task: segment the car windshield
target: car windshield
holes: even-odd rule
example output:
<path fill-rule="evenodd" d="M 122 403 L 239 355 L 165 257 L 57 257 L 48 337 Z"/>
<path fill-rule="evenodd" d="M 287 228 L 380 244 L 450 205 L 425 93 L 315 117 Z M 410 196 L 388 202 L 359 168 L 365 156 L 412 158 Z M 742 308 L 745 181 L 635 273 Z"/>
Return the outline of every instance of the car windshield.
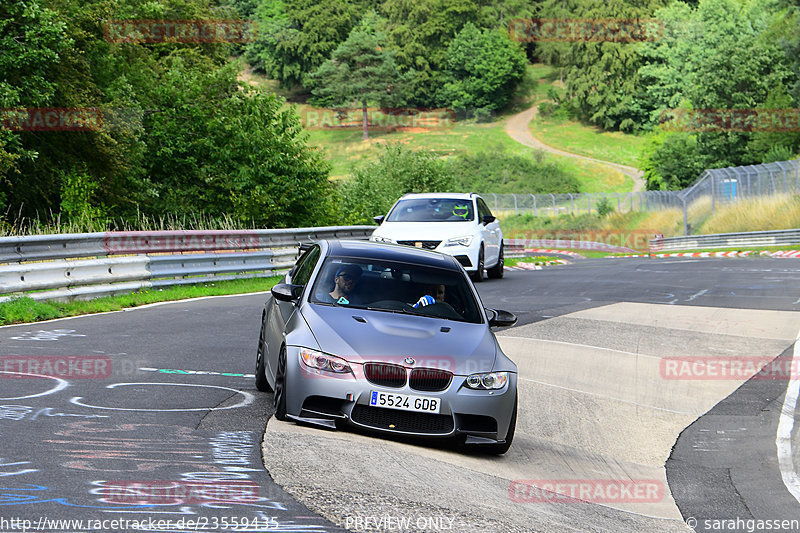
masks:
<path fill-rule="evenodd" d="M 310 301 L 316 304 L 373 310 L 377 311 L 419 315 L 480 324 L 483 320 L 479 305 L 472 292 L 467 279 L 462 273 L 449 270 L 397 262 L 335 257 L 330 257 L 325 260 L 312 290 Z"/>
<path fill-rule="evenodd" d="M 472 201 L 468 199 L 417 198 L 400 200 L 391 211 L 386 220 L 390 222 L 458 222 L 474 220 L 474 213 Z"/>

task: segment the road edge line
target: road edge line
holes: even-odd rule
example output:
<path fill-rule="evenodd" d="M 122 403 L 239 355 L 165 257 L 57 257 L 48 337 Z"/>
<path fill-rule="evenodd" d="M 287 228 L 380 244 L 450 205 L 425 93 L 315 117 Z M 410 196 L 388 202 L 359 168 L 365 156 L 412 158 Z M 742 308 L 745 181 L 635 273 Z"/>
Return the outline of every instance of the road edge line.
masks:
<path fill-rule="evenodd" d="M 777 457 L 783 482 L 789 492 L 800 503 L 800 478 L 795 470 L 792 455 L 792 433 L 794 425 L 795 413 L 800 392 L 800 381 L 794 370 L 790 370 L 790 376 L 785 397 L 781 410 L 776 438 Z M 800 358 L 798 354 L 800 342 L 800 330 L 794 343 L 793 358 L 789 369 L 795 369 L 795 364 L 800 363 Z"/>

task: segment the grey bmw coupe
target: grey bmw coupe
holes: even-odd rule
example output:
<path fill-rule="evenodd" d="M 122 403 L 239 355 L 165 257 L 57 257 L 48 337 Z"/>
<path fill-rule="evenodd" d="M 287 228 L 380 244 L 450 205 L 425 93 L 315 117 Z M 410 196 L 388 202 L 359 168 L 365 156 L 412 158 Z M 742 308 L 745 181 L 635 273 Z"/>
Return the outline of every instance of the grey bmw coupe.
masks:
<path fill-rule="evenodd" d="M 274 286 L 264 308 L 257 352 L 256 385 L 260 391 L 273 392 L 276 418 L 330 427 L 350 425 L 385 433 L 437 438 L 452 438 L 497 454 L 506 453 L 514 436 L 517 407 L 517 367 L 501 350 L 490 326 L 512 326 L 517 318 L 509 312 L 484 308 L 464 268 L 452 256 L 405 246 L 361 241 L 321 241 L 307 247 L 280 285 Z"/>

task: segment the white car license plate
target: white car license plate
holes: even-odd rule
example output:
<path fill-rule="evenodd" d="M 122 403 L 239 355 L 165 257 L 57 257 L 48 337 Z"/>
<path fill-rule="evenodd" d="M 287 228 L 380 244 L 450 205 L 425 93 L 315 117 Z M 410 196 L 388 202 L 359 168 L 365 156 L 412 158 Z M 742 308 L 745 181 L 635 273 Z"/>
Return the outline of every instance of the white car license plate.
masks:
<path fill-rule="evenodd" d="M 380 407 L 416 412 L 435 413 L 439 413 L 440 409 L 441 400 L 437 398 L 433 398 L 381 392 L 377 391 L 371 391 L 370 400 L 370 405 Z"/>

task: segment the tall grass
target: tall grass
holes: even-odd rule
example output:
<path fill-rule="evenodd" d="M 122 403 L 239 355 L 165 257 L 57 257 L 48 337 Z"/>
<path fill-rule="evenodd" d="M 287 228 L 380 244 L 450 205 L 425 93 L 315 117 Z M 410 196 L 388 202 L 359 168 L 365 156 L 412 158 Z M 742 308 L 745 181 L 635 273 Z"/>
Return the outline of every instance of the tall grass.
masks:
<path fill-rule="evenodd" d="M 730 204 L 717 204 L 712 208 L 711 197 L 703 197 L 688 206 L 688 219 L 691 234 L 706 234 L 774 230 L 800 228 L 800 196 L 782 195 L 744 200 Z M 684 234 L 683 213 L 680 208 L 645 212 L 613 212 L 603 217 L 596 214 L 562 215 L 555 217 L 534 217 L 532 212 L 498 217 L 506 237 L 523 236 L 532 230 L 636 230 L 653 234 L 662 233 L 665 237 L 680 236 Z"/>
<path fill-rule="evenodd" d="M 22 218 L 11 224 L 0 222 L 0 236 L 15 236 L 53 234 L 103 232 L 108 231 L 151 231 L 174 230 L 223 230 L 256 229 L 254 222 L 246 223 L 227 215 L 219 216 L 212 216 L 194 213 L 178 215 L 173 213 L 161 216 L 149 216 L 139 213 L 136 218 L 129 219 L 109 218 L 68 218 L 60 214 L 52 215 L 49 219 L 43 220 L 36 218 Z"/>
<path fill-rule="evenodd" d="M 800 196 L 784 195 L 779 195 L 745 200 L 730 204 L 716 205 L 713 214 L 710 214 L 694 233 L 703 234 L 769 230 L 791 229 L 800 227 Z"/>

